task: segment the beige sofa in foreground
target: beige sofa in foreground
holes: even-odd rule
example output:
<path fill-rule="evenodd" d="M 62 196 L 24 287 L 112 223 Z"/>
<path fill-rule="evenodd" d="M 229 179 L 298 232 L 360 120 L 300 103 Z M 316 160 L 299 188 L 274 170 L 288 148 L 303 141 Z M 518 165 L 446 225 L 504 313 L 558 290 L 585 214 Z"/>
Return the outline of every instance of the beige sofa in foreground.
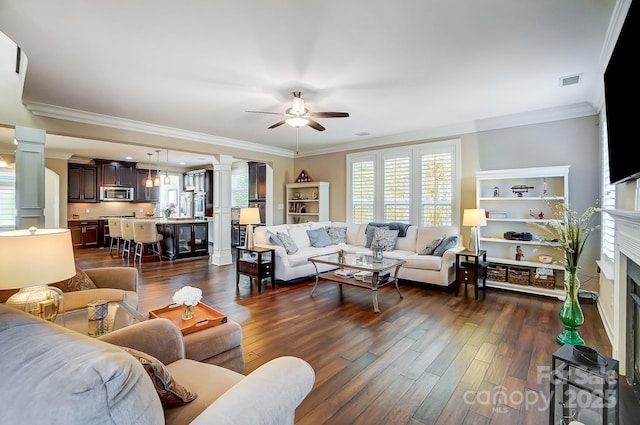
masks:
<path fill-rule="evenodd" d="M 271 360 L 246 376 L 221 367 L 186 359 L 181 331 L 168 319 L 147 320 L 94 339 L 35 317 L 6 305 L 0 305 L 0 369 L 2 373 L 0 392 L 4 395 L 3 408 L 0 412 L 0 423 L 15 424 L 55 423 L 76 424 L 204 424 L 231 425 L 294 424 L 295 410 L 311 390 L 316 374 L 308 363 L 297 357 L 282 357 Z M 174 381 L 197 395 L 196 399 L 179 407 L 163 408 L 156 389 L 140 361 L 120 347 L 133 348 L 152 356 L 164 364 Z"/>

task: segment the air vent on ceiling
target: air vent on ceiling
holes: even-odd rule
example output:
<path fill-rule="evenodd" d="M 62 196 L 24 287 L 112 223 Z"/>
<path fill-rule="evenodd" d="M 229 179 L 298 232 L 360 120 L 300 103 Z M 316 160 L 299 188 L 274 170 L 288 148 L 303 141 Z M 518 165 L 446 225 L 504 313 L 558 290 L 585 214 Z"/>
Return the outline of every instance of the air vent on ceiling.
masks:
<path fill-rule="evenodd" d="M 581 75 L 582 74 L 576 74 L 576 75 L 561 77 L 560 80 L 560 86 L 562 87 L 576 84 L 580 83 Z"/>
<path fill-rule="evenodd" d="M 367 136 L 371 134 L 368 132 L 358 132 L 360 133 L 355 133 L 356 136 Z"/>

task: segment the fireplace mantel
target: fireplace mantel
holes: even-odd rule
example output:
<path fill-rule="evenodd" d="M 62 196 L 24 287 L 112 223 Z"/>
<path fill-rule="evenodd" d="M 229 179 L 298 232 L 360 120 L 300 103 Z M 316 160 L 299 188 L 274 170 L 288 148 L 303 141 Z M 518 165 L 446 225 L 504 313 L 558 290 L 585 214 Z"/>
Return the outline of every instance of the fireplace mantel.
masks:
<path fill-rule="evenodd" d="M 614 325 L 613 357 L 620 361 L 620 373 L 626 376 L 627 358 L 626 360 L 627 318 L 627 261 L 630 260 L 640 265 L 640 211 L 611 209 L 602 209 L 601 211 L 610 215 L 616 221 L 615 232 L 614 261 Z"/>

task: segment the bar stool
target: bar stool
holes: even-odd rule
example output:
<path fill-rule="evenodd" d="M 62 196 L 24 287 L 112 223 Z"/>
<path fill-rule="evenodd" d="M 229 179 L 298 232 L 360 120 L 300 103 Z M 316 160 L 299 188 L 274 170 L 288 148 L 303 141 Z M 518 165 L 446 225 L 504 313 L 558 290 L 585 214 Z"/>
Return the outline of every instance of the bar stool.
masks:
<path fill-rule="evenodd" d="M 158 234 L 155 221 L 151 220 L 137 220 L 133 222 L 134 238 L 135 245 L 134 254 L 134 263 L 138 257 L 141 264 L 144 252 L 145 247 L 149 247 L 153 256 L 157 256 L 160 262 L 162 259 L 161 241 L 164 239 L 162 235 Z"/>
<path fill-rule="evenodd" d="M 121 219 L 121 237 L 123 240 L 123 245 L 122 256 L 130 257 L 130 253 L 131 249 L 134 239 L 134 230 L 133 226 L 134 220 L 130 219 Z"/>
<path fill-rule="evenodd" d="M 109 254 L 111 254 L 114 246 L 114 241 L 116 246 L 116 253 L 120 255 L 120 242 L 122 234 L 121 224 L 121 220 L 116 218 L 109 218 L 108 221 L 110 241 L 110 245 Z"/>

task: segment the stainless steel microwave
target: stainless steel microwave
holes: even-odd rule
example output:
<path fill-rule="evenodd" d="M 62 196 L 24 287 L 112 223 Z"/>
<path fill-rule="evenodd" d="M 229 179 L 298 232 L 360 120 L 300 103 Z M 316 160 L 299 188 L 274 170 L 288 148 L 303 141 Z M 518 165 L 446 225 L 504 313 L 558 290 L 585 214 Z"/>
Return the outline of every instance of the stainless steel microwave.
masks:
<path fill-rule="evenodd" d="M 130 201 L 134 201 L 134 189 L 127 187 L 100 187 L 100 201 L 123 201 L 125 202 Z"/>

